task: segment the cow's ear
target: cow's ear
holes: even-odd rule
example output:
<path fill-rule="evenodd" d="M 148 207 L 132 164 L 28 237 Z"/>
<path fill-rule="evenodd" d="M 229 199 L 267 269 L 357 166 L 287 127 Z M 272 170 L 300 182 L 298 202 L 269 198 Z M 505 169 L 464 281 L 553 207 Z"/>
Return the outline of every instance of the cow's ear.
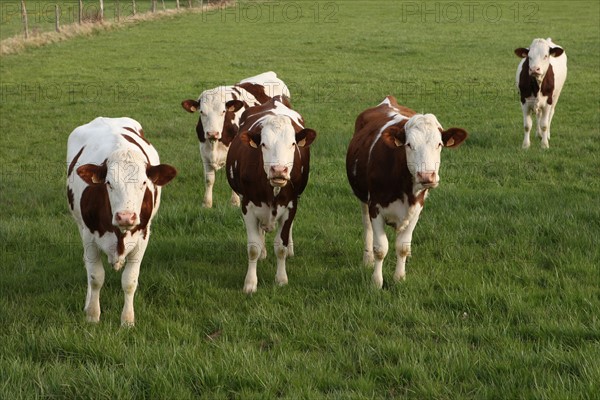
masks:
<path fill-rule="evenodd" d="M 382 133 L 381 138 L 386 145 L 391 148 L 394 148 L 402 146 L 405 144 L 406 137 L 404 126 L 400 127 L 396 126 L 390 126 Z"/>
<path fill-rule="evenodd" d="M 444 146 L 450 148 L 457 147 L 467 138 L 468 134 L 466 131 L 461 128 L 449 128 L 448 130 L 442 131 L 441 136 L 442 134 L 442 139 Z"/>
<path fill-rule="evenodd" d="M 231 100 L 226 103 L 226 107 L 227 111 L 234 112 L 236 112 L 240 110 L 244 105 L 244 104 L 242 101 L 238 100 Z"/>
<path fill-rule="evenodd" d="M 105 183 L 106 176 L 107 172 L 107 167 L 105 163 L 101 164 L 103 165 L 87 164 L 83 165 L 77 168 L 77 173 L 86 183 L 90 185 L 101 184 Z"/>
<path fill-rule="evenodd" d="M 177 170 L 173 167 L 167 164 L 160 164 L 153 166 L 149 166 L 146 171 L 146 174 L 151 181 L 156 185 L 161 186 L 165 185 L 171 181 L 177 174 Z"/>
<path fill-rule="evenodd" d="M 558 57 L 563 54 L 564 50 L 562 48 L 558 47 L 557 47 L 550 48 L 549 53 L 549 54 L 554 57 Z"/>
<path fill-rule="evenodd" d="M 239 134 L 239 135 L 242 142 L 254 148 L 258 148 L 261 142 L 261 135 L 248 131 L 244 131 Z"/>
<path fill-rule="evenodd" d="M 307 147 L 313 142 L 316 137 L 317 133 L 313 129 L 305 128 L 297 133 L 296 134 L 296 142 L 299 147 Z"/>
<path fill-rule="evenodd" d="M 187 99 L 189 100 L 183 100 L 181 104 L 184 109 L 189 112 L 192 113 L 196 112 L 200 107 L 199 101 Z"/>
<path fill-rule="evenodd" d="M 527 48 L 518 48 L 514 50 L 515 55 L 520 58 L 526 58 L 528 55 L 529 49 Z"/>

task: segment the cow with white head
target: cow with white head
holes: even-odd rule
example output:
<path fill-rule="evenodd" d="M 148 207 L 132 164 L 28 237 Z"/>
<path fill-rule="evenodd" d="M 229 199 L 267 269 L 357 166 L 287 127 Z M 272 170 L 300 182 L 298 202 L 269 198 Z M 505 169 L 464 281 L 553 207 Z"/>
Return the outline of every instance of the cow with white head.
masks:
<path fill-rule="evenodd" d="M 265 232 L 270 232 L 278 225 L 274 246 L 277 262 L 276 284 L 287 285 L 286 258 L 293 255 L 292 227 L 297 208 L 298 200 L 308 183 L 310 155 L 310 145 L 316 137 L 316 131 L 304 127 L 304 121 L 300 114 L 291 109 L 286 99 L 278 96 L 260 106 L 249 108 L 242 117 L 239 133 L 233 141 L 227 157 L 226 169 L 228 182 L 233 190 L 240 195 L 242 212 L 247 232 L 248 244 L 248 268 L 243 289 L 245 293 L 254 293 L 257 288 L 257 275 L 256 271 L 258 259 L 266 257 Z"/>
<path fill-rule="evenodd" d="M 97 118 L 88 124 L 76 128 L 69 136 L 67 150 L 67 195 L 71 213 L 77 223 L 84 247 L 84 258 L 88 279 L 88 288 L 85 306 L 88 322 L 98 322 L 100 317 L 99 294 L 104 281 L 104 270 L 99 251 L 104 252 L 116 271 L 126 265 L 122 276 L 122 287 L 126 298 L 120 320 L 123 325 L 134 325 L 133 299 L 137 286 L 140 267 L 149 239 L 151 222 L 160 205 L 161 187 L 169 182 L 176 176 L 177 172 L 172 166 L 160 163 L 158 154 L 152 145 L 145 139 L 141 125 L 135 120 L 128 118 Z"/>
<path fill-rule="evenodd" d="M 532 114 L 536 115 L 537 121 L 536 136 L 540 137 L 542 148 L 549 148 L 550 127 L 556 106 L 567 75 L 567 57 L 562 47 L 558 46 L 549 39 L 534 39 L 529 48 L 518 48 L 513 52 L 522 59 L 517 69 L 516 78 L 516 83 L 520 93 L 520 98 L 523 115 L 524 133 L 523 148 L 530 148 L 530 133 L 532 126 Z"/>
<path fill-rule="evenodd" d="M 347 177 L 354 193 L 362 203 L 362 217 L 364 232 L 364 247 L 363 262 L 368 265 L 374 263 L 373 282 L 380 289 L 383 284 L 382 265 L 388 250 L 388 242 L 385 230 L 385 224 L 395 227 L 396 234 L 395 246 L 397 261 L 394 279 L 398 281 L 405 279 L 405 264 L 411 248 L 412 236 L 429 191 L 439 185 L 440 179 L 439 169 L 441 150 L 445 147 L 451 148 L 460 145 L 467 137 L 467 132 L 460 128 L 443 129 L 435 116 L 431 114 L 418 114 L 409 108 L 399 105 L 393 96 L 388 96 L 382 103 L 361 113 L 355 122 L 355 132 L 347 151 L 346 165 Z"/>
<path fill-rule="evenodd" d="M 246 108 L 262 104 L 270 100 L 273 96 L 280 95 L 290 96 L 289 91 L 284 82 L 280 80 L 274 72 L 268 72 L 245 79 L 232 86 L 220 86 L 202 92 L 197 100 L 183 100 L 182 107 L 190 113 L 200 112 L 196 130 L 204 172 L 205 190 L 203 201 L 203 206 L 209 208 L 213 206 L 213 190 L 216 171 L 222 168 L 225 164 L 228 148 L 238 131 L 240 117 Z M 239 205 L 239 198 L 234 191 L 230 200 L 233 205 Z"/>

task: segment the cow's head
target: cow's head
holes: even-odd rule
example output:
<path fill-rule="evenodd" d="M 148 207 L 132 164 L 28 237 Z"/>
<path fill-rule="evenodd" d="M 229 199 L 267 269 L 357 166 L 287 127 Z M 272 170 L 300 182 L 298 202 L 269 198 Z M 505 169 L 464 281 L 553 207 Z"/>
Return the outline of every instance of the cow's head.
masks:
<path fill-rule="evenodd" d="M 418 114 L 413 116 L 403 124 L 390 126 L 382 132 L 382 138 L 388 147 L 404 147 L 406 155 L 407 166 L 418 189 L 425 188 L 435 188 L 439 183 L 440 179 L 439 172 L 440 158 L 442 147 L 458 147 L 468 136 L 467 132 L 460 128 L 451 128 L 447 130 L 443 130 L 436 117 L 431 114 Z"/>
<path fill-rule="evenodd" d="M 298 151 L 298 147 L 307 147 L 312 143 L 316 136 L 316 131 L 306 128 L 295 130 L 293 125 L 289 117 L 281 115 L 271 115 L 264 118 L 262 122 L 262 127 L 256 131 L 245 131 L 241 133 L 241 140 L 253 147 L 262 150 L 263 165 L 264 170 L 271 186 L 276 187 L 284 187 L 290 179 L 294 161 L 295 152 Z"/>
<path fill-rule="evenodd" d="M 181 105 L 185 110 L 191 113 L 199 111 L 200 117 L 196 128 L 199 136 L 203 134 L 205 140 L 217 141 L 221 139 L 226 118 L 235 119 L 234 113 L 241 109 L 244 105 L 243 101 L 231 99 L 230 89 L 224 85 L 216 88 L 204 91 L 200 96 L 198 100 L 184 100 Z"/>
<path fill-rule="evenodd" d="M 552 42 L 544 39 L 534 39 L 529 48 L 518 48 L 514 51 L 517 56 L 521 58 L 527 58 L 529 68 L 528 75 L 541 79 L 543 79 L 550 65 L 550 57 L 557 57 L 563 54 L 564 50 L 559 47 L 552 47 Z"/>
<path fill-rule="evenodd" d="M 119 150 L 112 153 L 102 165 L 88 164 L 80 166 L 77 170 L 77 174 L 89 185 L 104 185 L 107 191 L 112 215 L 112 224 L 122 231 L 129 230 L 140 224 L 140 217 L 143 199 L 147 190 L 153 191 L 155 186 L 161 186 L 167 184 L 176 176 L 177 172 L 175 168 L 166 164 L 152 166 L 147 164 L 146 156 L 130 150 Z"/>

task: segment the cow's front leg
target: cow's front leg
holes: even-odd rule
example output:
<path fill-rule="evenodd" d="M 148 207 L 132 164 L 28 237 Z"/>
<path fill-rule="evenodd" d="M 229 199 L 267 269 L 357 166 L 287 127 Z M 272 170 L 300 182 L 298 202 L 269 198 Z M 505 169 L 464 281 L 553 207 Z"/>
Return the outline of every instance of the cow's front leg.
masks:
<path fill-rule="evenodd" d="M 87 283 L 88 283 L 86 299 L 84 310 L 86 314 L 87 321 L 96 323 L 99 322 L 101 312 L 99 298 L 101 289 L 103 285 L 105 277 L 105 273 L 100 256 L 99 250 L 97 246 L 93 241 L 89 240 L 88 242 L 84 241 L 84 261 L 87 273 Z"/>
<path fill-rule="evenodd" d="M 388 240 L 385 231 L 385 222 L 381 213 L 375 218 L 371 219 L 371 223 L 373 234 L 373 245 L 374 265 L 374 269 L 372 277 L 373 284 L 380 289 L 383 285 L 383 279 L 382 268 L 384 259 L 388 251 Z"/>
<path fill-rule="evenodd" d="M 207 208 L 211 208 L 213 204 L 213 189 L 215 181 L 215 175 L 216 171 L 213 166 L 208 163 L 204 163 L 204 171 L 205 191 L 203 201 L 203 207 Z"/>
<path fill-rule="evenodd" d="M 538 126 L 540 130 L 541 134 L 541 147 L 545 149 L 549 148 L 549 136 L 550 124 L 551 106 L 546 107 L 542 110 L 541 117 L 538 121 Z"/>
<path fill-rule="evenodd" d="M 372 266 L 374 262 L 373 247 L 373 230 L 367 204 L 361 202 L 361 208 L 363 228 L 363 238 L 364 244 L 363 261 L 364 265 L 368 266 Z"/>
<path fill-rule="evenodd" d="M 412 235 L 418 220 L 421 208 L 420 207 L 413 211 L 407 227 L 401 231 L 397 231 L 397 234 L 395 244 L 395 250 L 397 258 L 396 266 L 393 278 L 397 282 L 404 280 L 406 275 L 405 268 L 406 261 L 411 252 Z M 417 205 L 412 207 L 418 207 Z"/>
<path fill-rule="evenodd" d="M 294 244 L 292 236 L 293 226 L 293 222 L 290 226 L 289 233 L 289 237 L 287 247 L 287 257 L 293 257 L 295 253 L 294 252 Z"/>
<path fill-rule="evenodd" d="M 289 252 L 288 248 L 293 220 L 295 216 L 296 204 L 293 204 L 292 208 L 287 211 L 282 217 L 279 222 L 279 228 L 274 243 L 274 249 L 277 259 L 277 270 L 275 278 L 275 282 L 280 286 L 288 284 L 288 279 L 286 271 L 286 259 Z"/>
<path fill-rule="evenodd" d="M 248 267 L 243 289 L 243 293 L 250 294 L 256 292 L 257 288 L 257 263 L 264 246 L 264 231 L 260 228 L 258 220 L 252 212 L 248 210 L 248 211 L 243 217 L 245 223 L 247 234 L 247 243 Z"/>
<path fill-rule="evenodd" d="M 134 326 L 135 321 L 134 306 L 134 297 L 138 284 L 138 280 L 141 263 L 145 252 L 148 240 L 141 240 L 137 247 L 130 252 L 127 257 L 127 262 L 121 278 L 121 282 L 124 295 L 124 305 L 121 316 L 121 325 L 127 327 Z"/>
<path fill-rule="evenodd" d="M 527 106 L 523 105 L 522 107 L 523 113 L 524 139 L 523 140 L 522 149 L 526 149 L 530 147 L 530 133 L 532 126 L 532 118 L 529 110 Z"/>

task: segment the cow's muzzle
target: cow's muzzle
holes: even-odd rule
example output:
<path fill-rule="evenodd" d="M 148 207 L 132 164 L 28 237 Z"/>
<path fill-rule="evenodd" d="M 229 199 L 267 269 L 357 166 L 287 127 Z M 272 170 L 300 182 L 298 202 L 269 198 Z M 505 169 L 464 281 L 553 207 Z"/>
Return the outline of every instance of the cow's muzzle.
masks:
<path fill-rule="evenodd" d="M 114 218 L 115 223 L 116 221 L 116 226 L 123 232 L 130 230 L 137 226 L 139 222 L 137 214 L 135 212 L 127 211 L 122 211 L 120 212 L 116 212 Z"/>
<path fill-rule="evenodd" d="M 214 142 L 220 139 L 220 132 L 213 131 L 211 132 L 206 132 L 205 137 L 206 135 L 206 139 L 207 139 Z"/>
<path fill-rule="evenodd" d="M 435 171 L 424 171 L 420 172 L 417 172 L 416 177 L 417 183 L 419 183 L 422 187 L 427 188 L 434 188 L 438 186 L 439 182 L 439 180 Z"/>
<path fill-rule="evenodd" d="M 284 166 L 271 166 L 269 170 L 269 177 L 268 175 L 270 185 L 274 187 L 284 187 L 288 182 L 290 178 L 289 171 L 288 167 Z"/>

